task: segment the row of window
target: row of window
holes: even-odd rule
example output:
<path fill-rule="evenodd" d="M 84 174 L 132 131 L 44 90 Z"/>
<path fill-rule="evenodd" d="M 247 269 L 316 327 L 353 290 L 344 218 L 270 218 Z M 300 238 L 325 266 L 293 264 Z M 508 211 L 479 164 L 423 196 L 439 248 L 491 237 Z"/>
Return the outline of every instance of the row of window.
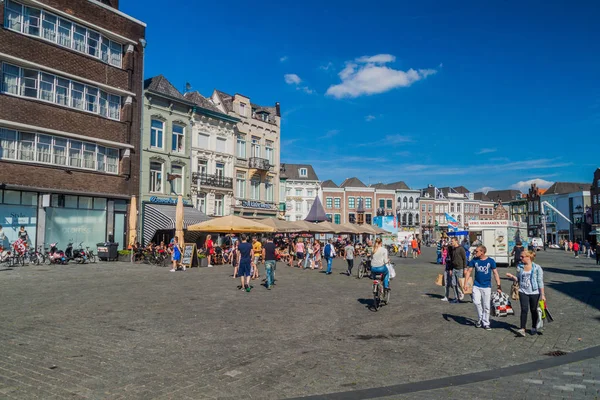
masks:
<path fill-rule="evenodd" d="M 592 200 L 593 198 L 593 204 L 599 204 L 600 200 L 600 195 L 598 195 L 594 194 Z"/>
<path fill-rule="evenodd" d="M 46 11 L 23 5 L 11 0 L 6 1 L 4 26 L 11 30 L 40 38 L 59 45 L 96 58 L 108 64 L 121 68 L 123 49 L 122 45 L 105 37 L 97 32 L 55 15 Z"/>
<path fill-rule="evenodd" d="M 38 133 L 24 132 L 0 128 L 0 159 L 11 160 L 65 166 L 73 168 L 91 170 L 114 174 L 118 174 L 119 150 L 86 142 Z"/>
<path fill-rule="evenodd" d="M 236 197 L 240 199 L 246 199 L 246 187 L 247 185 L 246 172 L 236 172 Z M 250 193 L 249 200 L 260 200 L 260 193 L 261 179 L 259 175 L 254 175 L 250 181 Z M 267 178 L 264 183 L 265 193 L 264 200 L 268 202 L 274 202 L 274 186 L 272 180 L 269 178 Z"/>
<path fill-rule="evenodd" d="M 213 208 L 215 216 L 224 216 L 224 195 L 220 194 L 215 194 Z M 198 194 L 196 208 L 206 214 L 207 212 L 207 193 L 202 192 Z"/>
<path fill-rule="evenodd" d="M 150 143 L 150 147 L 164 150 L 164 138 L 165 124 L 163 121 L 152 119 L 151 122 Z M 172 142 L 171 151 L 178 153 L 185 153 L 185 127 L 174 123 L 172 126 Z"/>
<path fill-rule="evenodd" d="M 274 142 L 270 140 L 265 140 L 265 144 L 264 148 L 265 150 L 264 157 L 262 157 L 262 148 L 261 141 L 260 137 L 252 136 L 251 139 L 251 148 L 250 157 L 264 158 L 270 161 L 271 165 L 275 164 L 274 163 Z M 237 146 L 236 155 L 238 158 L 247 159 L 246 152 L 246 135 L 239 133 L 237 136 Z"/>
<path fill-rule="evenodd" d="M 295 196 L 298 197 L 302 197 L 303 195 L 304 190 L 300 188 L 296 188 L 295 191 Z M 306 192 L 306 197 L 314 197 L 314 191 L 311 189 L 307 189 Z M 287 188 L 287 195 L 290 196 L 291 196 L 292 190 L 291 188 Z"/>
<path fill-rule="evenodd" d="M 5 63 L 3 65 L 2 92 L 22 97 L 32 98 L 95 114 L 115 120 L 120 120 L 121 96 L 110 94 L 98 88 L 36 70 L 24 68 Z"/>
<path fill-rule="evenodd" d="M 492 215 L 493 213 L 493 208 L 480 207 L 480 206 L 472 204 L 466 204 L 464 208 L 464 212 L 472 214 L 479 214 L 481 210 L 481 214 Z M 444 204 L 435 204 L 435 213 L 461 212 L 460 204 L 456 204 L 455 209 L 452 205 Z M 433 204 L 425 204 L 421 203 L 421 212 L 433 212 Z"/>
<path fill-rule="evenodd" d="M 149 191 L 152 193 L 165 193 L 164 171 L 165 167 L 163 163 L 154 161 L 150 161 L 150 172 Z M 167 189 L 167 194 L 175 193 L 178 194 L 183 194 L 184 180 L 183 167 L 172 163 L 170 172 L 171 180 L 166 182 L 170 185 Z"/>
<path fill-rule="evenodd" d="M 302 202 L 296 202 L 294 208 L 295 212 L 303 212 L 302 207 Z M 307 202 L 306 205 L 305 212 L 307 212 L 308 213 L 312 207 L 313 203 L 314 202 Z M 288 210 L 292 210 L 292 206 L 291 203 L 287 203 L 287 208 Z"/>

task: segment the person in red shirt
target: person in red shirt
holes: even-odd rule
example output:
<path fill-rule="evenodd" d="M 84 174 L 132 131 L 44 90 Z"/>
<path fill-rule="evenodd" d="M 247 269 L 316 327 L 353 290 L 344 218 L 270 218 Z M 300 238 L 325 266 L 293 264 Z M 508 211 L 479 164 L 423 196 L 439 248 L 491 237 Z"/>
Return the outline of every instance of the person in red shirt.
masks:
<path fill-rule="evenodd" d="M 214 247 L 213 241 L 212 240 L 211 235 L 207 235 L 207 236 L 204 247 L 205 247 L 208 259 L 208 267 L 212 267 L 213 257 L 215 252 Z"/>
<path fill-rule="evenodd" d="M 418 242 L 416 238 L 414 236 L 411 242 L 412 251 L 412 255 L 413 259 L 418 258 L 418 250 L 419 250 L 418 246 Z"/>
<path fill-rule="evenodd" d="M 576 240 L 573 244 L 573 248 L 572 246 L 575 256 L 575 258 L 579 258 L 579 253 L 580 247 L 578 242 Z"/>

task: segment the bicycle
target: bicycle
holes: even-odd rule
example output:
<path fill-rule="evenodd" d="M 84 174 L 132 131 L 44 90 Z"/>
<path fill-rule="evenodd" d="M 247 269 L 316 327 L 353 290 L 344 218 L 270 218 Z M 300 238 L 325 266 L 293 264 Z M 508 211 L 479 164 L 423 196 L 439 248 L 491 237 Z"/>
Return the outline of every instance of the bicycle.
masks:
<path fill-rule="evenodd" d="M 96 261 L 96 256 L 93 252 L 89 247 L 86 247 L 85 255 L 86 255 L 90 263 L 95 263 Z"/>
<path fill-rule="evenodd" d="M 383 284 L 383 273 L 377 273 L 373 275 L 373 294 L 374 304 L 373 306 L 376 312 L 382 305 L 385 305 L 389 304 L 390 295 L 390 291 L 384 289 Z"/>
<path fill-rule="evenodd" d="M 369 258 L 361 258 L 361 262 L 358 266 L 357 271 L 357 278 L 360 279 L 369 274 L 370 270 L 370 262 Z"/>

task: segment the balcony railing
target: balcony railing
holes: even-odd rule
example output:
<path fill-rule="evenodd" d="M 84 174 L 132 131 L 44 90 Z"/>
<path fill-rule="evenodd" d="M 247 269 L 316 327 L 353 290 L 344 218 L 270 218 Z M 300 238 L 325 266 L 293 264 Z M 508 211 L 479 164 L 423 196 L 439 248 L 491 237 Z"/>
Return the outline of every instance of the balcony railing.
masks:
<path fill-rule="evenodd" d="M 205 174 L 196 172 L 192 174 L 192 184 L 196 186 L 209 186 L 229 189 L 233 189 L 233 179 L 225 177 L 215 174 Z"/>
<path fill-rule="evenodd" d="M 271 166 L 269 161 L 270 160 L 257 157 L 250 157 L 249 160 L 249 168 L 267 171 L 269 170 Z"/>

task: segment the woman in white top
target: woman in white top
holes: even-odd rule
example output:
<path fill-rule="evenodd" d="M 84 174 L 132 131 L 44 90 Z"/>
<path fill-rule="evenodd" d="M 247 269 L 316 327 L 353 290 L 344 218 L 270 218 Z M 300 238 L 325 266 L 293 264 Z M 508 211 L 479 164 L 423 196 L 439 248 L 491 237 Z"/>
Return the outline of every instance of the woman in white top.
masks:
<path fill-rule="evenodd" d="M 384 290 L 390 290 L 389 285 L 389 271 L 386 265 L 389 259 L 388 254 L 386 247 L 382 245 L 382 241 L 381 238 L 376 238 L 371 263 L 371 270 L 372 274 L 384 274 Z"/>

